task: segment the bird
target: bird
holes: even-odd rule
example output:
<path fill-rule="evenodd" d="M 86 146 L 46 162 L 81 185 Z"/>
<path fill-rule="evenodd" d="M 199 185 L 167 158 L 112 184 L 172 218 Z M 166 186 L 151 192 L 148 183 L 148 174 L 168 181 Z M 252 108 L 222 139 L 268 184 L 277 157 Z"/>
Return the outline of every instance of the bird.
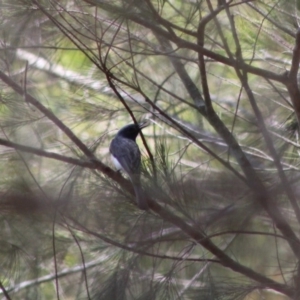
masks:
<path fill-rule="evenodd" d="M 148 204 L 144 193 L 141 186 L 141 154 L 138 146 L 136 142 L 136 138 L 142 129 L 149 125 L 147 122 L 141 122 L 136 124 L 130 124 L 125 126 L 118 131 L 116 135 L 111 142 L 109 149 L 111 155 L 112 161 L 118 171 L 123 170 L 129 177 L 132 183 L 134 190 L 138 207 L 142 210 L 148 210 Z"/>

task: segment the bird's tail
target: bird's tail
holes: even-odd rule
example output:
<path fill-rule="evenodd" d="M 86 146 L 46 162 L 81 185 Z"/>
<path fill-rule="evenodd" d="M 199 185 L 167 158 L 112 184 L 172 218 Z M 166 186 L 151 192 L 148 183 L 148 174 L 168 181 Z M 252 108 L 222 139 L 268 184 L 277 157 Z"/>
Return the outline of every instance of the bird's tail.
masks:
<path fill-rule="evenodd" d="M 146 196 L 141 187 L 141 185 L 136 183 L 137 184 L 133 184 L 134 189 L 136 197 L 137 204 L 140 209 L 143 210 L 147 210 L 149 209 L 147 201 Z"/>

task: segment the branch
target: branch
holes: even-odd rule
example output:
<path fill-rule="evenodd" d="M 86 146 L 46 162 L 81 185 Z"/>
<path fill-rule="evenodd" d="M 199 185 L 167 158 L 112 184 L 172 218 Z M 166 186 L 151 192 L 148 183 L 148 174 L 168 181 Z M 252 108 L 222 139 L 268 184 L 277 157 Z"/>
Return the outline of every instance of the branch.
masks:
<path fill-rule="evenodd" d="M 248 172 L 248 176 L 247 177 L 250 181 L 253 190 L 255 194 L 257 203 L 262 205 L 274 222 L 276 226 L 286 238 L 295 256 L 300 260 L 300 241 L 286 219 L 285 219 L 277 205 L 272 201 L 266 188 L 253 168 L 244 170 Z M 258 125 L 263 136 L 268 149 L 274 161 L 280 179 L 284 187 L 286 193 L 292 205 L 299 223 L 300 223 L 300 210 L 294 194 L 290 187 L 287 179 L 283 171 L 279 156 L 278 156 L 272 140 L 264 122 L 263 116 L 260 111 L 253 93 L 249 85 L 246 71 L 242 72 L 238 67 L 235 67 L 236 73 L 247 95 L 255 115 L 258 121 Z M 226 9 L 236 47 L 237 57 L 239 61 L 243 61 L 241 49 L 235 25 L 233 16 L 231 16 L 229 9 Z M 222 36 L 222 32 L 219 25 L 219 32 Z"/>
<path fill-rule="evenodd" d="M 13 90 L 19 94 L 19 95 L 24 96 L 26 101 L 34 106 L 40 111 L 48 118 L 68 136 L 70 140 L 74 142 L 74 143 L 88 158 L 92 159 L 96 159 L 93 153 L 87 148 L 85 144 L 82 143 L 68 127 L 49 110 L 42 104 L 36 99 L 32 96 L 24 91 L 22 87 L 16 83 L 9 77 L 4 73 L 0 70 L 0 79 L 13 89 Z M 105 167 L 103 164 L 103 168 Z"/>
<path fill-rule="evenodd" d="M 40 70 L 67 81 L 68 82 L 79 86 L 83 86 L 102 94 L 107 95 L 111 97 L 115 97 L 114 92 L 108 87 L 106 83 L 102 83 L 99 79 L 95 79 L 91 77 L 85 76 L 77 72 L 68 69 L 58 64 L 51 63 L 44 58 L 38 56 L 33 53 L 21 49 L 17 49 L 16 55 L 20 60 L 24 61 L 28 61 L 29 65 L 34 68 Z M 123 98 L 127 101 L 134 102 L 143 102 L 144 100 L 143 98 L 139 98 L 135 96 L 133 101 L 133 95 L 127 96 L 129 95 L 121 91 L 120 93 Z M 7 49 L 7 47 L 4 48 Z"/>
<path fill-rule="evenodd" d="M 161 255 L 156 253 L 154 254 L 143 250 L 143 246 L 147 250 L 149 246 L 149 242 L 152 244 L 158 242 L 165 241 L 161 235 L 158 239 L 153 239 L 152 235 L 151 238 L 146 240 L 143 240 L 137 243 L 133 243 L 133 242 L 126 244 L 121 243 L 108 237 L 106 234 L 102 234 L 98 232 L 91 230 L 82 224 L 77 220 L 71 218 L 72 222 L 75 224 L 74 229 L 79 230 L 86 233 L 98 238 L 108 244 L 127 251 L 130 252 L 150 257 L 162 259 L 166 259 L 176 261 L 201 262 L 222 263 L 218 259 L 210 258 L 197 258 L 195 257 L 191 258 L 174 256 L 166 255 Z"/>
<path fill-rule="evenodd" d="M 7 300 L 11 300 L 11 298 L 8 293 L 8 292 L 3 285 L 1 281 L 0 282 L 0 287 L 2 291 L 1 294 L 2 292 L 5 296 Z"/>
<path fill-rule="evenodd" d="M 102 263 L 110 257 L 102 255 L 101 259 L 99 259 L 89 262 L 84 265 L 77 266 L 72 268 L 65 269 L 60 272 L 56 274 L 51 274 L 32 280 L 25 281 L 13 286 L 7 288 L 6 291 L 11 292 L 17 292 L 22 289 L 26 288 L 40 284 L 51 281 L 56 278 L 59 278 L 74 274 L 74 273 L 83 272 L 84 270 L 92 268 L 102 264 L 104 264 Z M 4 292 L 0 292 L 1 295 Z"/>
<path fill-rule="evenodd" d="M 277 81 L 282 83 L 286 79 L 284 74 L 279 75 L 273 72 L 246 64 L 235 59 L 231 59 L 209 50 L 205 48 L 174 35 L 168 31 L 161 28 L 159 24 L 141 16 L 141 18 L 138 14 L 125 11 L 121 8 L 114 5 L 94 0 L 83 0 L 86 2 L 93 5 L 101 8 L 114 14 L 119 14 L 119 15 L 145 27 L 150 29 L 157 34 L 166 39 L 176 44 L 180 48 L 184 48 L 196 51 L 197 53 L 201 53 L 206 56 L 216 61 L 232 67 L 236 67 L 243 70 L 253 74 Z"/>
<path fill-rule="evenodd" d="M 286 74 L 286 78 L 285 83 L 287 87 L 287 88 L 297 117 L 299 129 L 300 127 L 300 92 L 298 87 L 297 76 L 299 68 L 300 58 L 300 28 L 299 28 L 296 34 L 295 45 L 293 52 L 292 62 L 290 71 Z"/>
<path fill-rule="evenodd" d="M 293 289 L 283 284 L 274 281 L 256 272 L 251 269 L 240 264 L 232 259 L 222 250 L 218 247 L 208 238 L 201 231 L 198 227 L 193 225 L 188 224 L 179 217 L 174 214 L 161 206 L 157 202 L 152 199 L 147 199 L 149 205 L 152 210 L 162 217 L 162 219 L 169 222 L 179 228 L 197 243 L 202 246 L 214 255 L 219 260 L 212 262 L 217 262 L 224 266 L 233 270 L 234 271 L 244 275 L 249 278 L 260 283 L 262 285 L 270 288 L 289 296 L 293 295 Z M 143 250 L 139 250 L 112 240 L 105 235 L 90 230 L 84 226 L 80 224 L 77 220 L 72 219 L 73 222 L 86 232 L 95 236 L 106 242 L 130 251 L 139 252 L 144 255 Z M 146 255 L 150 255 L 147 252 Z"/>
<path fill-rule="evenodd" d="M 169 212 L 152 199 L 147 199 L 148 202 L 151 209 L 158 214 L 165 220 L 170 222 L 179 228 L 198 243 L 208 250 L 217 257 L 219 261 L 214 260 L 214 262 L 218 262 L 224 266 L 229 268 L 263 284 L 266 286 L 288 295 L 292 295 L 291 291 L 287 286 L 278 283 L 246 267 L 241 265 L 233 260 L 220 249 L 211 242 L 206 236 L 193 226 L 186 223 L 180 218 Z M 59 155 L 55 153 L 51 153 L 30 147 L 21 145 L 0 139 L 0 144 L 4 145 L 8 147 L 15 148 L 21 151 L 25 151 L 50 158 L 56 159 L 84 167 L 88 167 L 93 169 L 97 169 L 97 162 L 92 162 L 88 161 L 86 162 L 72 158 Z M 110 243 L 112 241 L 105 236 L 97 234 L 102 239 Z M 42 279 L 47 281 L 53 279 L 53 277 L 47 277 Z M 57 273 L 58 277 L 66 275 L 64 273 Z M 30 285 L 34 282 L 39 284 L 39 281 L 31 281 Z M 96 233 L 92 232 L 88 232 L 95 235 Z M 132 252 L 132 247 L 128 249 Z M 164 256 L 161 258 L 169 258 Z M 120 246 L 118 242 L 118 246 Z"/>
<path fill-rule="evenodd" d="M 81 160 L 74 158 L 66 156 L 61 155 L 56 153 L 50 152 L 40 149 L 28 146 L 23 145 L 6 140 L 0 138 L 0 145 L 2 145 L 11 148 L 40 156 L 49 158 L 64 162 L 70 164 L 88 168 L 93 169 L 97 169 L 97 161 L 87 160 Z M 108 169 L 110 168 L 106 166 L 107 170 Z"/>
<path fill-rule="evenodd" d="M 53 159 L 64 162 L 70 164 L 82 167 L 101 171 L 103 174 L 112 179 L 116 182 L 123 188 L 130 193 L 134 195 L 134 192 L 131 183 L 117 172 L 113 171 L 112 169 L 105 165 L 97 159 L 93 160 L 88 160 L 78 159 L 43 150 L 32 147 L 26 146 L 6 140 L 0 138 L 0 145 L 1 145 L 21 151 L 31 153 L 36 155 Z"/>
<path fill-rule="evenodd" d="M 201 232 L 197 226 L 193 226 L 186 223 L 179 217 L 173 214 L 160 206 L 155 202 L 151 202 L 151 209 L 161 216 L 165 220 L 173 224 L 179 228 L 185 233 L 199 244 L 209 251 L 219 259 L 221 264 L 226 267 L 231 269 L 234 271 L 244 275 L 249 278 L 265 286 L 275 290 L 284 294 L 290 297 L 294 296 L 294 290 L 286 285 L 274 281 L 258 273 L 247 267 L 242 265 L 235 261 L 231 258 L 223 251 L 219 248 L 209 239 Z"/>

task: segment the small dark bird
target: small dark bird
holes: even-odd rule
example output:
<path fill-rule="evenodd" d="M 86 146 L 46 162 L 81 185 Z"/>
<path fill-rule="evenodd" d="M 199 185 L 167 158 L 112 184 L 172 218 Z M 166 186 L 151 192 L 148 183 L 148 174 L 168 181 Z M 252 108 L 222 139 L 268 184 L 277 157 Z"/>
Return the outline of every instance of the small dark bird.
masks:
<path fill-rule="evenodd" d="M 139 133 L 144 127 L 148 126 L 148 122 L 143 122 L 138 124 L 131 124 L 124 127 L 119 130 L 115 138 L 111 141 L 110 148 L 110 152 L 112 156 L 112 160 L 117 170 L 121 170 L 125 171 L 128 175 L 132 183 L 135 192 L 137 204 L 139 208 L 143 210 L 147 210 L 148 206 L 146 198 L 141 186 L 140 176 L 141 170 L 141 154 L 138 146 L 136 142 L 136 139 Z"/>

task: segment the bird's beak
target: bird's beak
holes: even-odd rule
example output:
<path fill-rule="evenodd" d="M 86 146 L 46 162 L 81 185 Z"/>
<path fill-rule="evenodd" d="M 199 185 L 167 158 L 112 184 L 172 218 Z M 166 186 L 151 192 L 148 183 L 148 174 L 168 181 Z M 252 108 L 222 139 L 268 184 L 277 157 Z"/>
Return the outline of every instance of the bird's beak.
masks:
<path fill-rule="evenodd" d="M 150 121 L 148 120 L 144 120 L 140 122 L 139 123 L 139 128 L 140 130 L 150 125 Z"/>

